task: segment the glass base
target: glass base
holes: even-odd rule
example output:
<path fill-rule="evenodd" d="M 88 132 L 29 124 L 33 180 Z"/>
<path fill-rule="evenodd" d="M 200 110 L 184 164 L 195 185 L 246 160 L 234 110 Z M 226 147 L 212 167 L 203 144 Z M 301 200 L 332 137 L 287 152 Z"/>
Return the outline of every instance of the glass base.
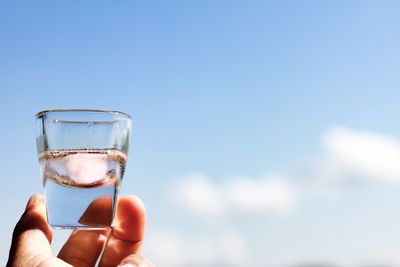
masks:
<path fill-rule="evenodd" d="M 81 230 L 100 231 L 107 230 L 111 228 L 111 226 L 103 226 L 99 227 L 87 226 L 64 226 L 50 225 L 52 229 L 57 230 Z"/>
<path fill-rule="evenodd" d="M 97 229 L 106 229 L 112 227 L 114 219 L 116 202 L 117 190 L 115 185 L 111 184 L 99 187 L 89 188 L 70 187 L 57 183 L 50 179 L 48 179 L 45 186 L 45 193 L 47 213 L 47 219 L 50 226 L 55 229 L 86 229 L 90 230 Z"/>

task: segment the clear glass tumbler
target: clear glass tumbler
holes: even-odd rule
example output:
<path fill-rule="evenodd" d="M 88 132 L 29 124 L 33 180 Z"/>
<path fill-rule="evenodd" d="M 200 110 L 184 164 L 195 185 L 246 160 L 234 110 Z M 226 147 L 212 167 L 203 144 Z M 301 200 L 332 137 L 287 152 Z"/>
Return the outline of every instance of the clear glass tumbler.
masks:
<path fill-rule="evenodd" d="M 111 227 L 113 223 L 119 189 L 127 160 L 132 121 L 130 116 L 122 112 L 97 110 L 73 109 L 69 110 L 49 110 L 40 112 L 36 115 L 37 135 L 36 141 L 45 195 L 48 221 L 51 227 L 59 229 L 73 229 L 77 228 L 84 229 L 97 229 Z"/>

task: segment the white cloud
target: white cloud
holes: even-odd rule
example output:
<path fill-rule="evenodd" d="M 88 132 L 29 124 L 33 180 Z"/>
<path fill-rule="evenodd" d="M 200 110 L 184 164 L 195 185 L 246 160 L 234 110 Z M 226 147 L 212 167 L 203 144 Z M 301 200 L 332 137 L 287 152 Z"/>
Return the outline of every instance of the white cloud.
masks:
<path fill-rule="evenodd" d="M 296 200 L 296 195 L 293 186 L 287 181 L 280 177 L 267 176 L 260 179 L 254 179 L 239 177 L 231 179 L 224 183 L 218 184 L 205 175 L 196 174 L 184 177 L 169 190 L 169 194 L 177 205 L 189 212 L 200 217 L 221 216 L 237 211 L 248 213 L 260 213 L 285 212 L 292 209 Z"/>
<path fill-rule="evenodd" d="M 247 243 L 244 238 L 239 232 L 230 230 L 232 231 L 228 231 L 222 235 L 219 241 L 219 252 L 220 258 L 224 259 L 225 263 L 230 266 L 247 266 L 247 261 L 249 250 Z"/>
<path fill-rule="evenodd" d="M 278 175 L 268 175 L 257 178 L 236 177 L 216 181 L 204 174 L 189 175 L 182 178 L 168 189 L 169 194 L 178 205 L 186 211 L 191 213 L 199 218 L 205 218 L 199 223 L 205 223 L 208 230 L 211 224 L 215 224 L 216 220 L 208 220 L 214 217 L 226 216 L 217 227 L 225 224 L 237 226 L 242 222 L 233 220 L 243 214 L 269 215 L 288 212 L 301 205 L 317 201 L 325 201 L 329 198 L 343 195 L 352 191 L 345 189 L 349 181 L 356 180 L 363 183 L 378 182 L 400 182 L 400 139 L 377 133 L 342 127 L 333 127 L 328 129 L 322 134 L 321 142 L 322 152 L 315 156 L 316 161 L 304 167 L 305 173 L 294 173 L 290 180 Z M 202 233 L 200 228 L 198 233 L 192 233 L 188 236 L 181 233 L 161 233 L 149 243 L 156 262 L 168 267 L 199 266 L 254 266 L 269 261 L 273 263 L 284 260 L 280 266 L 293 266 L 289 262 L 308 262 L 312 257 L 308 255 L 289 255 L 266 258 L 259 254 L 249 258 L 249 252 L 256 253 L 249 245 L 261 244 L 260 240 L 250 239 L 251 235 L 245 237 L 249 239 L 249 244 L 240 232 L 223 229 L 219 234 Z M 400 260 L 395 250 L 388 250 L 374 258 L 370 258 L 370 262 L 386 263 L 390 266 L 400 266 Z M 274 263 L 270 266 L 279 266 Z M 248 219 L 249 224 L 253 223 Z M 346 266 L 356 266 L 351 264 Z"/>
<path fill-rule="evenodd" d="M 328 163 L 331 167 L 335 165 L 335 173 L 338 179 L 342 174 L 349 175 L 356 175 L 362 178 L 376 179 L 382 181 L 400 181 L 400 141 L 392 137 L 366 131 L 357 130 L 341 127 L 334 127 L 327 130 L 323 135 L 323 145 Z"/>
<path fill-rule="evenodd" d="M 232 230 L 227 230 L 216 235 L 205 235 L 199 236 L 185 235 L 176 231 L 164 229 L 159 229 L 151 232 L 144 249 L 144 255 L 152 259 L 156 265 L 167 267 L 205 266 L 246 266 L 249 251 L 247 243 L 242 235 L 238 231 Z"/>
<path fill-rule="evenodd" d="M 223 198 L 219 189 L 216 185 L 212 183 L 210 179 L 206 176 L 201 174 L 193 174 L 185 177 L 169 191 L 169 195 L 174 201 L 179 206 L 183 208 L 201 216 L 218 216 L 222 215 L 225 211 L 224 203 Z"/>
<path fill-rule="evenodd" d="M 161 265 L 166 267 L 170 266 L 174 266 L 178 267 L 181 266 L 185 266 L 187 259 L 187 255 L 184 253 L 186 244 L 181 236 L 173 232 L 159 229 L 157 230 L 152 230 L 144 245 L 145 249 L 144 255 L 154 261 L 157 266 Z"/>
<path fill-rule="evenodd" d="M 292 184 L 284 179 L 276 177 L 266 177 L 260 180 L 239 178 L 232 181 L 227 185 L 227 196 L 232 206 L 246 212 L 269 212 L 275 212 L 288 211 L 292 209 L 295 203 L 295 192 Z"/>
<path fill-rule="evenodd" d="M 181 208 L 201 218 L 220 217 L 237 211 L 246 213 L 263 214 L 279 213 L 291 211 L 302 201 L 306 199 L 312 199 L 316 196 L 325 197 L 339 196 L 341 189 L 347 180 L 356 179 L 367 182 L 372 180 L 382 182 L 400 182 L 400 140 L 381 134 L 341 127 L 332 127 L 323 133 L 322 138 L 323 153 L 318 156 L 318 161 L 308 167 L 308 177 L 313 178 L 308 180 L 300 176 L 294 176 L 290 181 L 279 176 L 265 176 L 259 179 L 242 177 L 232 178 L 220 183 L 215 182 L 208 176 L 201 174 L 188 175 L 184 177 L 169 189 L 170 195 Z"/>
<path fill-rule="evenodd" d="M 380 248 L 376 251 L 370 255 L 369 254 L 368 264 L 364 264 L 367 266 L 379 266 L 392 267 L 396 267 L 400 266 L 400 256 L 398 252 L 400 248 L 396 247 L 386 247 L 384 248 Z"/>

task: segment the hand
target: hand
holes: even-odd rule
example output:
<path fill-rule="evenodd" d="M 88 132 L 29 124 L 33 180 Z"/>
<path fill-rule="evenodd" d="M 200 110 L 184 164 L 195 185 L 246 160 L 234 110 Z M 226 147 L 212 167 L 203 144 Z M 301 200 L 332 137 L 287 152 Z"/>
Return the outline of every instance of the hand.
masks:
<path fill-rule="evenodd" d="M 123 266 L 155 267 L 150 261 L 141 257 L 140 253 L 143 241 L 146 216 L 144 207 L 142 203 L 138 198 L 131 196 L 122 197 L 119 201 L 116 217 L 116 226 L 110 230 L 88 231 L 90 230 L 75 230 L 64 245 L 57 258 L 52 256 L 50 245 L 52 237 L 52 231 L 49 225 L 47 224 L 44 200 L 41 195 L 34 195 L 29 200 L 24 213 L 17 224 L 14 230 L 7 267 L 48 267 L 52 266 L 63 267 L 71 266 L 82 267 L 90 267 L 94 266 L 105 244 L 105 249 L 99 264 L 100 267 Z"/>

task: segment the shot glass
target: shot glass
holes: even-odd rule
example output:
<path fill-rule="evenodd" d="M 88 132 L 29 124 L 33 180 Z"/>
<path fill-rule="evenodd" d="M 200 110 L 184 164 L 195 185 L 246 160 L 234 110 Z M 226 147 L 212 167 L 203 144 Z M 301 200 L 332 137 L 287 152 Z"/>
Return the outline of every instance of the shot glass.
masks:
<path fill-rule="evenodd" d="M 68 110 L 46 110 L 36 114 L 36 122 L 37 130 L 36 141 L 46 204 L 48 224 L 53 228 L 60 229 L 103 229 L 113 226 L 119 190 L 126 166 L 132 123 L 131 117 L 125 113 L 114 111 L 75 109 Z"/>

